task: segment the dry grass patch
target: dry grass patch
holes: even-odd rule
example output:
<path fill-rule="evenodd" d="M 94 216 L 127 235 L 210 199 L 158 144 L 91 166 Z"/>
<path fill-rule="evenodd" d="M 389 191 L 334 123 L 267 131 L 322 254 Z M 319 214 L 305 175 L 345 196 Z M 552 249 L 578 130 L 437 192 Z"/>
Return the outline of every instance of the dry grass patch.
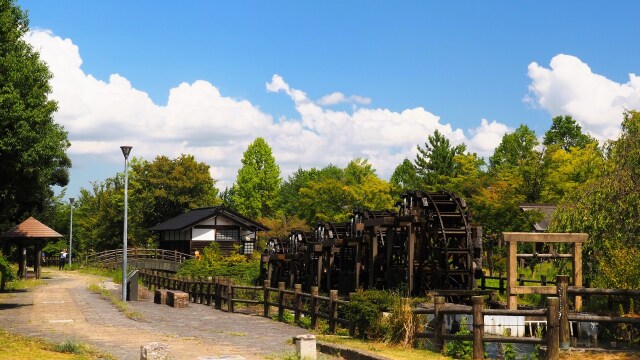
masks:
<path fill-rule="evenodd" d="M 362 350 L 373 353 L 395 360 L 411 360 L 416 359 L 439 360 L 450 359 L 449 357 L 428 350 L 409 348 L 398 345 L 392 345 L 387 343 L 367 341 L 351 338 L 327 335 L 317 335 L 317 340 L 335 344 L 354 349 Z"/>
<path fill-rule="evenodd" d="M 112 356 L 101 353 L 86 345 L 82 344 L 78 344 L 68 341 L 58 344 L 52 343 L 45 340 L 18 335 L 0 329 L 0 360 L 29 360 L 33 359 L 66 360 L 68 359 L 79 360 L 109 359 L 114 360 Z"/>

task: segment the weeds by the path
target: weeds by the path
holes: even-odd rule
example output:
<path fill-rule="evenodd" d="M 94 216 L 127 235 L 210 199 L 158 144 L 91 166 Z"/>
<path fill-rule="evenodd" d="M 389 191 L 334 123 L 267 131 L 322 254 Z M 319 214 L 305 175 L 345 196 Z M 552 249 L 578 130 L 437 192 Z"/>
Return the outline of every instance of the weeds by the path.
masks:
<path fill-rule="evenodd" d="M 113 303 L 126 317 L 135 320 L 142 320 L 142 315 L 128 308 L 127 304 L 120 299 L 120 298 L 101 286 L 93 283 L 88 286 L 89 290 L 95 293 L 100 294 L 103 298 L 107 299 Z"/>

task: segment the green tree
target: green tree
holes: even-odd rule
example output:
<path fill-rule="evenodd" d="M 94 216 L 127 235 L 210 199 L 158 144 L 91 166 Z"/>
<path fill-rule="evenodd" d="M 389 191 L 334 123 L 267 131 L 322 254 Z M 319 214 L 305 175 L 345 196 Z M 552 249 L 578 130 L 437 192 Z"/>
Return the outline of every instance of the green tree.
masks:
<path fill-rule="evenodd" d="M 130 190 L 131 222 L 131 233 L 132 241 L 139 245 L 152 244 L 154 236 L 146 230 L 159 223 L 183 213 L 191 209 L 220 204 L 218 190 L 215 186 L 216 181 L 210 176 L 210 167 L 205 163 L 197 162 L 194 155 L 182 155 L 172 160 L 165 156 L 159 156 L 152 162 L 136 159 L 131 162 Z"/>
<path fill-rule="evenodd" d="M 606 160 L 603 173 L 581 185 L 561 202 L 550 223 L 550 231 L 567 232 L 584 232 L 590 235 L 583 249 L 585 279 L 591 279 L 594 286 L 629 288 L 640 288 L 640 269 L 629 265 L 634 261 L 625 261 L 629 255 L 639 253 L 640 245 L 637 240 L 640 236 L 640 229 L 637 225 L 637 221 L 640 217 L 640 191 L 637 185 L 640 178 L 640 113 L 636 111 L 626 111 L 622 124 L 622 132 L 619 139 L 610 143 L 608 149 L 609 156 Z"/>
<path fill-rule="evenodd" d="M 544 201 L 557 204 L 563 199 L 565 195 L 571 194 L 583 184 L 592 179 L 599 177 L 604 172 L 604 157 L 596 142 L 587 144 L 583 147 L 571 147 L 569 151 L 557 146 L 552 146 L 545 151 L 545 160 L 548 170 L 545 187 L 542 196 Z"/>
<path fill-rule="evenodd" d="M 424 149 L 418 145 L 418 153 L 414 162 L 417 174 L 421 179 L 424 187 L 428 190 L 442 190 L 442 186 L 446 179 L 453 176 L 456 172 L 456 164 L 454 160 L 456 155 L 463 154 L 466 150 L 466 145 L 462 144 L 454 147 L 444 135 L 436 129 L 433 134 L 428 136 L 428 142 L 424 144 Z"/>
<path fill-rule="evenodd" d="M 589 144 L 597 143 L 595 139 L 588 135 L 583 133 L 580 125 L 569 115 L 557 116 L 553 118 L 551 127 L 545 134 L 543 144 L 548 147 L 553 145 L 557 145 L 567 152 L 574 147 L 583 148 Z"/>
<path fill-rule="evenodd" d="M 535 157 L 535 148 L 539 143 L 534 132 L 527 126 L 522 124 L 512 133 L 505 134 L 497 148 L 494 150 L 494 154 L 490 158 L 490 169 L 493 170 L 506 166 L 517 167 L 531 160 L 532 157 Z"/>
<path fill-rule="evenodd" d="M 283 182 L 280 188 L 277 208 L 286 216 L 293 216 L 304 217 L 303 212 L 300 206 L 300 197 L 299 193 L 300 189 L 306 187 L 310 182 L 318 179 L 320 171 L 315 168 L 313 168 L 306 170 L 299 168 L 298 170 L 289 176 L 287 180 Z"/>
<path fill-rule="evenodd" d="M 48 98 L 51 91 L 49 81 L 52 76 L 44 62 L 40 59 L 39 55 L 23 38 L 30 28 L 26 13 L 17 6 L 14 0 L 0 0 L 0 175 L 0 229 L 5 229 L 23 219 L 28 215 L 44 211 L 47 206 L 51 206 L 52 185 L 66 186 L 69 180 L 68 169 L 72 165 L 66 153 L 69 144 L 67 134 L 60 125 L 54 122 L 53 115 L 57 108 L 56 102 Z"/>
<path fill-rule="evenodd" d="M 539 143 L 534 132 L 525 125 L 521 125 L 512 133 L 505 134 L 490 160 L 489 172 L 495 177 L 500 177 L 497 173 L 504 172 L 512 172 L 510 176 L 521 180 L 517 182 L 520 184 L 519 192 L 525 195 L 524 201 L 529 202 L 536 203 L 541 201 L 547 173 L 546 163 L 542 161 L 545 153 L 535 150 Z"/>
<path fill-rule="evenodd" d="M 375 171 L 367 161 L 362 159 L 355 159 L 349 163 L 345 169 L 341 169 L 333 165 L 328 166 L 319 171 L 315 179 L 310 181 L 299 190 L 299 205 L 301 212 L 300 217 L 306 220 L 308 224 L 314 224 L 320 221 L 345 222 L 355 208 L 364 208 L 372 210 L 381 210 L 393 207 L 393 199 L 391 195 L 391 185 L 387 182 L 378 178 Z"/>
<path fill-rule="evenodd" d="M 401 164 L 396 167 L 393 173 L 390 178 L 390 182 L 392 186 L 394 196 L 398 198 L 400 194 L 406 191 L 420 189 L 420 181 L 418 177 L 416 169 L 414 165 L 410 160 L 405 158 Z"/>
<path fill-rule="evenodd" d="M 124 177 L 120 174 L 113 178 L 108 178 L 102 182 L 93 182 L 91 191 L 82 187 L 79 197 L 76 201 L 76 209 L 74 213 L 74 240 L 76 251 L 94 251 L 98 252 L 122 247 L 123 235 Z"/>
<path fill-rule="evenodd" d="M 249 217 L 256 218 L 270 216 L 275 213 L 275 206 L 281 181 L 279 167 L 276 163 L 270 147 L 264 139 L 259 137 L 254 140 L 248 147 L 243 156 L 242 165 L 238 172 L 236 184 L 232 194 L 232 199 L 238 211 L 244 215 Z"/>

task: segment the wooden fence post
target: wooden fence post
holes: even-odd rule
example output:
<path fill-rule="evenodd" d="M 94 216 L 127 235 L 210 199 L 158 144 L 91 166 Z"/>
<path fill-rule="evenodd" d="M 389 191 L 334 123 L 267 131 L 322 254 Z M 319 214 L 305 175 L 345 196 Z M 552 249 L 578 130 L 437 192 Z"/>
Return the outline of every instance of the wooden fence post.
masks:
<path fill-rule="evenodd" d="M 312 286 L 311 289 L 311 328 L 315 330 L 317 327 L 318 308 L 317 299 L 319 291 L 319 290 L 318 286 Z"/>
<path fill-rule="evenodd" d="M 296 325 L 300 320 L 300 316 L 302 303 L 300 294 L 301 294 L 302 289 L 302 285 L 300 284 L 294 284 L 294 318 Z"/>
<path fill-rule="evenodd" d="M 263 308 L 263 313 L 264 317 L 270 318 L 270 298 L 269 289 L 270 281 L 268 280 L 264 280 L 263 285 L 263 294 L 264 292 L 263 299 L 264 303 Z"/>
<path fill-rule="evenodd" d="M 543 274 L 541 276 L 541 286 L 547 286 L 547 276 Z"/>
<path fill-rule="evenodd" d="M 212 296 L 211 292 L 213 279 L 212 277 L 207 277 L 207 285 L 206 296 L 206 302 L 207 306 L 210 306 L 212 302 Z"/>
<path fill-rule="evenodd" d="M 283 322 L 284 320 L 284 298 L 285 292 L 284 294 L 285 288 L 285 282 L 278 282 L 278 317 L 279 321 Z"/>
<path fill-rule="evenodd" d="M 336 323 L 336 319 L 338 315 L 337 312 L 337 304 L 335 301 L 338 297 L 338 290 L 330 290 L 329 311 L 329 331 L 331 334 L 335 334 Z"/>
<path fill-rule="evenodd" d="M 570 325 L 568 317 L 569 311 L 569 305 L 567 291 L 569 283 L 569 277 L 565 275 L 556 275 L 556 282 L 557 292 L 559 299 L 559 342 L 560 348 L 564 349 L 568 349 L 570 344 L 570 331 L 569 327 Z"/>
<path fill-rule="evenodd" d="M 483 296 L 472 296 L 473 308 L 473 360 L 484 359 L 483 332 L 484 332 L 484 317 L 482 313 L 484 302 Z"/>
<path fill-rule="evenodd" d="M 547 349 L 546 360 L 557 360 L 559 357 L 559 299 L 556 297 L 548 297 L 547 318 L 547 330 L 546 337 Z"/>
<path fill-rule="evenodd" d="M 437 352 L 443 352 L 445 343 L 444 339 L 445 329 L 444 314 L 441 313 L 441 310 L 444 306 L 445 302 L 445 298 L 441 296 L 435 296 L 434 299 L 434 340 Z"/>
<path fill-rule="evenodd" d="M 215 284 L 214 289 L 215 287 L 214 300 L 214 305 L 215 309 L 220 310 L 221 310 L 222 299 L 221 298 L 221 290 L 220 277 L 216 277 L 215 280 Z"/>
<path fill-rule="evenodd" d="M 235 289 L 231 280 L 230 278 L 229 283 L 229 297 L 228 308 L 229 312 L 233 313 L 234 311 L 234 300 L 233 302 L 234 297 Z"/>

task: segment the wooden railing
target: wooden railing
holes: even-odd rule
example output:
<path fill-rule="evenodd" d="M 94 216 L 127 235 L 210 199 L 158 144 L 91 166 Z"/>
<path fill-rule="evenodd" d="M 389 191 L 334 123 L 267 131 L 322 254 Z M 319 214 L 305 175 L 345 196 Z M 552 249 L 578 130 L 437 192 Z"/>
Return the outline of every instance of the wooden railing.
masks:
<path fill-rule="evenodd" d="M 500 294 L 505 293 L 507 284 L 507 278 L 499 276 L 483 276 L 480 280 L 479 288 L 482 290 L 498 290 Z M 540 280 L 525 279 L 523 274 L 519 274 L 518 278 L 518 282 L 519 286 L 524 286 L 527 284 L 536 284 L 541 286 L 554 285 L 556 284 L 555 281 L 548 281 L 546 275 L 540 275 Z M 487 280 L 498 280 L 498 286 L 493 286 L 487 285 Z"/>
<path fill-rule="evenodd" d="M 473 359 L 484 359 L 484 342 L 520 343 L 543 344 L 547 346 L 547 359 L 559 359 L 559 299 L 554 297 L 548 299 L 547 309 L 538 310 L 518 310 L 484 309 L 484 296 L 472 296 L 473 306 L 450 308 L 445 307 L 445 297 L 434 297 L 434 307 L 430 309 L 417 309 L 413 310 L 414 315 L 427 314 L 434 315 L 434 323 L 433 332 L 417 333 L 416 337 L 433 339 L 437 350 L 442 352 L 446 340 L 473 341 Z M 547 320 L 547 330 L 543 338 L 529 337 L 500 336 L 484 334 L 484 315 L 505 316 L 545 316 Z M 446 334 L 444 314 L 473 315 L 472 334 L 466 335 Z"/>
<path fill-rule="evenodd" d="M 133 260 L 139 259 L 144 260 L 151 259 L 168 261 L 177 263 L 181 263 L 194 257 L 191 255 L 182 253 L 175 250 L 154 249 L 142 248 L 131 248 L 127 250 L 127 258 Z M 123 255 L 123 249 L 114 249 L 88 255 L 86 259 L 87 263 L 110 263 L 122 261 Z"/>
<path fill-rule="evenodd" d="M 319 295 L 317 287 L 312 287 L 311 293 L 302 293 L 300 284 L 296 284 L 295 290 L 286 290 L 284 282 L 280 282 L 277 289 L 270 287 L 268 281 L 264 282 L 263 286 L 251 286 L 235 285 L 231 279 L 219 277 L 196 278 L 176 276 L 167 272 L 140 270 L 140 278 L 151 290 L 160 289 L 180 290 L 189 293 L 190 302 L 212 305 L 219 310 L 236 311 L 236 305 L 241 304 L 262 305 L 262 315 L 271 318 L 273 309 L 277 307 L 277 319 L 284 322 L 286 310 L 293 311 L 294 319 L 297 323 L 302 315 L 310 316 L 310 327 L 317 330 L 319 318 L 327 320 L 330 333 L 335 333 L 338 325 L 352 332 L 354 329 L 347 319 L 340 317 L 342 307 L 347 305 L 348 301 L 338 299 L 337 290 L 333 290 L 328 297 Z M 238 297 L 241 292 L 245 297 Z"/>
<path fill-rule="evenodd" d="M 430 314 L 434 316 L 433 332 L 418 332 L 415 337 L 433 339 L 437 349 L 442 350 L 446 340 L 473 341 L 474 358 L 482 358 L 484 354 L 483 342 L 524 343 L 546 345 L 546 359 L 558 359 L 560 348 L 568 347 L 569 333 L 569 321 L 577 321 L 640 324 L 640 318 L 616 316 L 600 316 L 569 313 L 568 295 L 617 295 L 640 296 L 640 290 L 594 289 L 568 287 L 568 276 L 557 276 L 556 282 L 558 297 L 548 297 L 546 309 L 530 310 L 518 310 L 488 309 L 484 308 L 485 296 L 472 296 L 473 306 L 452 306 L 445 304 L 445 297 L 435 296 L 432 309 L 418 308 L 411 310 L 415 316 Z M 287 313 L 293 312 L 293 318 L 297 323 L 303 315 L 310 317 L 310 327 L 315 330 L 318 326 L 318 319 L 326 319 L 330 333 L 335 333 L 338 325 L 348 330 L 351 337 L 355 335 L 356 325 L 340 315 L 350 301 L 338 299 L 337 290 L 331 291 L 328 297 L 319 295 L 317 287 L 312 287 L 311 293 L 303 293 L 300 284 L 296 284 L 293 290 L 286 290 L 284 282 L 280 282 L 277 288 L 271 288 L 266 280 L 262 286 L 251 286 L 235 285 L 231 279 L 219 277 L 179 277 L 169 272 L 140 270 L 140 278 L 151 290 L 160 289 L 180 290 L 188 293 L 191 302 L 215 306 L 216 309 L 235 312 L 237 304 L 261 305 L 263 316 L 271 318 L 277 308 L 277 320 L 284 321 Z M 484 315 L 499 316 L 537 316 L 546 318 L 546 329 L 543 338 L 490 335 L 484 333 Z M 472 326 L 473 330 L 471 335 L 446 334 L 444 315 L 447 314 L 473 315 Z"/>

